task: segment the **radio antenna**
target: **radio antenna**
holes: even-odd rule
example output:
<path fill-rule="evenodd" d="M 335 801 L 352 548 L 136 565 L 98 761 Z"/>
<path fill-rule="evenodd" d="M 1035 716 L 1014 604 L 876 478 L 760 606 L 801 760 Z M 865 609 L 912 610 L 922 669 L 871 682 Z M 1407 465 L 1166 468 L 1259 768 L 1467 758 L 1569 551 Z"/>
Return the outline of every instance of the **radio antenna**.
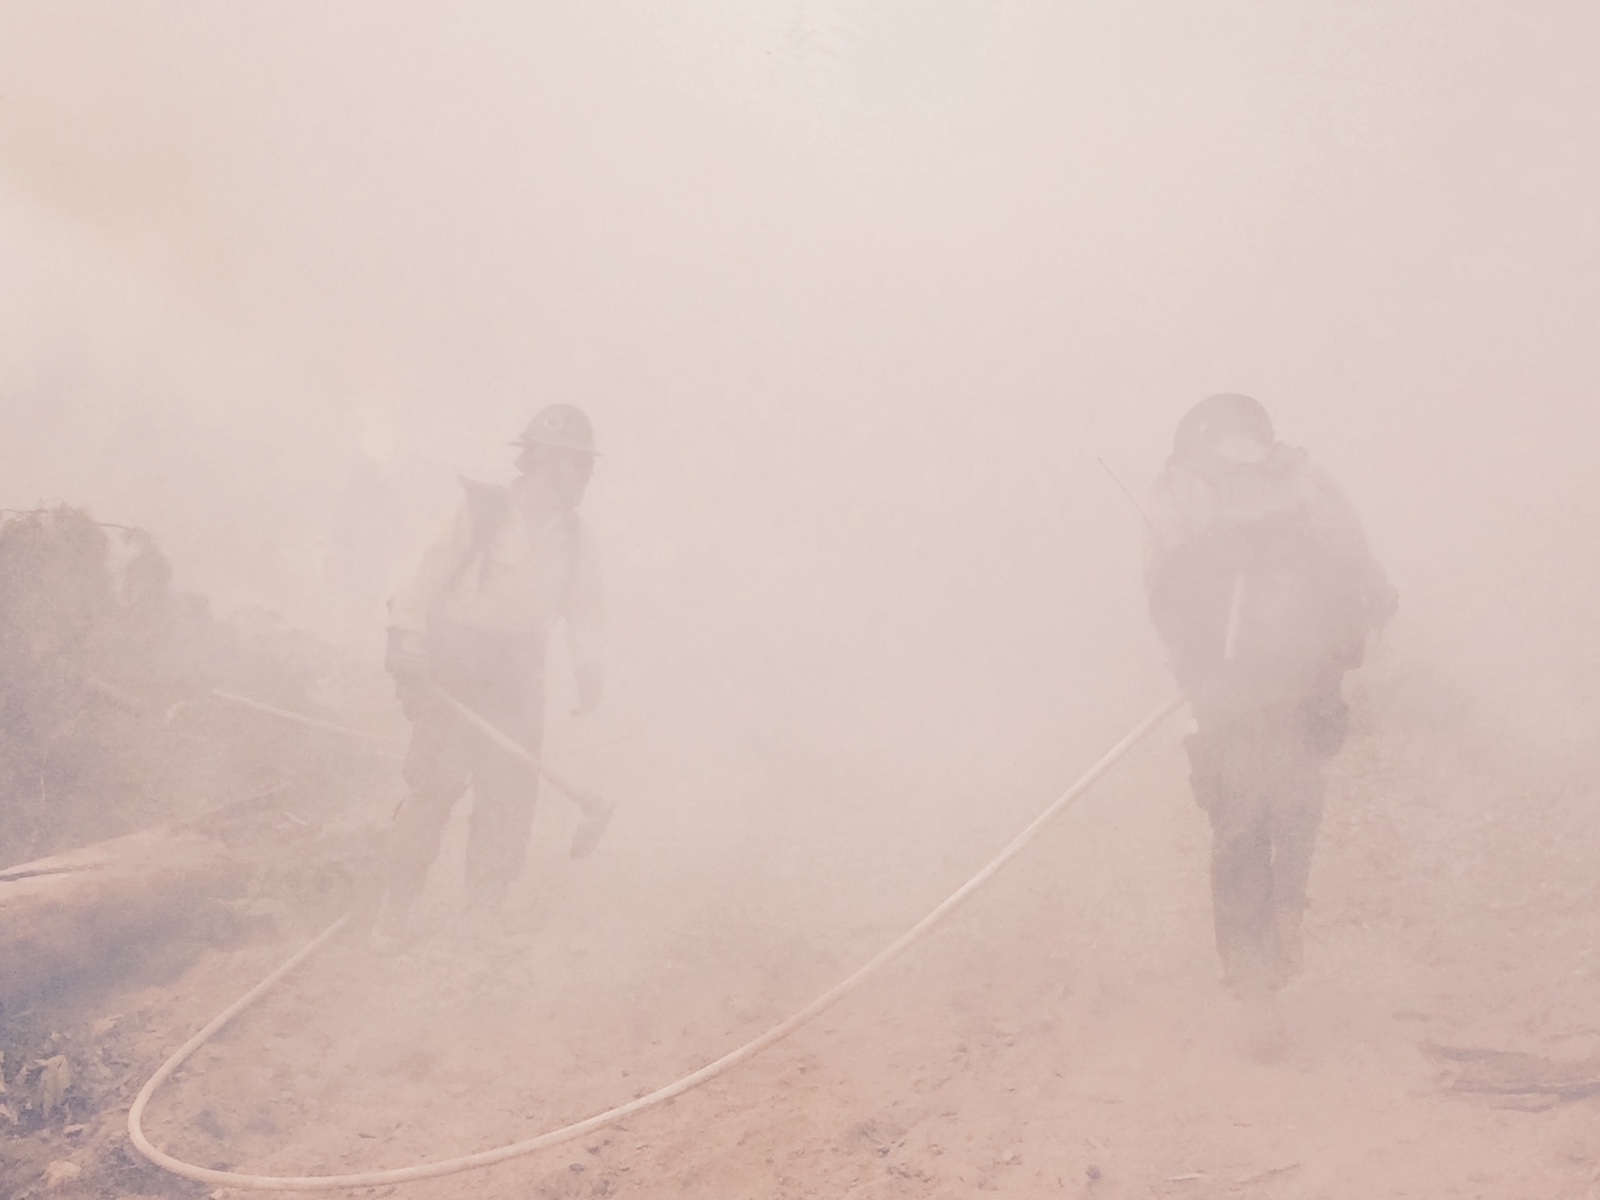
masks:
<path fill-rule="evenodd" d="M 1112 480 L 1128 499 L 1143 520 L 1149 531 L 1159 539 L 1160 535 L 1151 521 L 1145 511 L 1131 491 L 1115 473 L 1103 457 L 1097 456 L 1096 460 Z"/>

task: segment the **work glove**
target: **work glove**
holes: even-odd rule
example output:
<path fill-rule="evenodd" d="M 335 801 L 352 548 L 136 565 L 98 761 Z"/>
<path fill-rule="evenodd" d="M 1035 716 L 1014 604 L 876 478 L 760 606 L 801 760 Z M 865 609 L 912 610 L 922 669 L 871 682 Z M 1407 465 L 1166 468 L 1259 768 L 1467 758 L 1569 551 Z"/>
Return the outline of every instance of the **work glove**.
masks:
<path fill-rule="evenodd" d="M 572 716 L 582 716 L 593 710 L 601 700 L 604 690 L 604 681 L 603 672 L 599 665 L 592 663 L 578 663 L 574 668 L 576 691 L 576 702 L 572 712 Z"/>
<path fill-rule="evenodd" d="M 388 637 L 384 666 L 399 684 L 419 684 L 425 682 L 429 676 L 430 660 L 425 635 L 416 631 L 392 627 L 388 631 Z"/>

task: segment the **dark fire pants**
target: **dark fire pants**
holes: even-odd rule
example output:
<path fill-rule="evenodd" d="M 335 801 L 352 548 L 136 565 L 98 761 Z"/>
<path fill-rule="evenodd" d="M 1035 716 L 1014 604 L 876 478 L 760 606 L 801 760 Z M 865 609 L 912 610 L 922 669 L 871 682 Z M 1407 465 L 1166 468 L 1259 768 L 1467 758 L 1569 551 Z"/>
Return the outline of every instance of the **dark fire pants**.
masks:
<path fill-rule="evenodd" d="M 1298 931 L 1325 794 L 1325 764 L 1331 753 L 1326 734 L 1309 724 L 1303 707 L 1228 714 L 1203 721 L 1187 741 L 1194 797 L 1209 816 L 1212 829 L 1211 877 L 1216 945 L 1224 970 L 1224 982 L 1236 991 L 1280 988 L 1293 970 L 1280 934 L 1280 912 Z"/>
<path fill-rule="evenodd" d="M 497 909 L 523 865 L 538 791 L 538 775 L 530 766 L 488 740 L 436 697 L 416 687 L 401 687 L 402 704 L 412 723 L 412 735 L 403 770 L 409 793 L 391 831 L 386 862 L 390 912 L 403 917 L 421 891 L 429 868 L 438 854 L 442 832 L 455 805 L 471 783 L 473 793 L 465 865 L 467 907 Z M 445 683 L 450 693 L 537 757 L 541 751 L 543 726 L 542 689 L 470 687 L 457 680 L 455 686 Z"/>

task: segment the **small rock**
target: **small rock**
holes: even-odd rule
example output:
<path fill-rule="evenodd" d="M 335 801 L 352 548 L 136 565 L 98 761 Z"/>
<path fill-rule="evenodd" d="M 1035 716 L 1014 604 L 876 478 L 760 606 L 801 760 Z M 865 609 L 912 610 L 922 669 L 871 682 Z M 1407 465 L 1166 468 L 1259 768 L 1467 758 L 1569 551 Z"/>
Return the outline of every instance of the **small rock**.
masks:
<path fill-rule="evenodd" d="M 46 1169 L 45 1182 L 47 1187 L 55 1187 L 75 1180 L 82 1174 L 82 1168 L 76 1163 L 64 1160 L 57 1160 L 49 1163 Z"/>

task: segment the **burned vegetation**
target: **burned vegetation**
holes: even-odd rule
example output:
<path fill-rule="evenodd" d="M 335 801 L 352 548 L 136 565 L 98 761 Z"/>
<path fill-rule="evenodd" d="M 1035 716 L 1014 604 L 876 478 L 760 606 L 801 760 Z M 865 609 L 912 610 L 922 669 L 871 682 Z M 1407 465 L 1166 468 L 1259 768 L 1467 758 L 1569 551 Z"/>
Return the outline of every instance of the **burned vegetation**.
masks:
<path fill-rule="evenodd" d="M 258 611 L 217 618 L 204 599 L 175 588 L 172 569 L 152 536 L 139 529 L 98 522 L 83 509 L 62 504 L 0 518 L 0 1131 L 72 1137 L 117 1114 L 139 1082 L 115 1045 L 134 1023 L 115 1010 L 127 989 L 174 979 L 203 952 L 297 931 L 348 905 L 374 851 L 370 802 L 392 769 L 379 739 L 357 741 L 226 700 L 247 695 L 271 707 L 362 721 L 379 734 L 389 716 L 383 682 L 315 638 Z"/>

